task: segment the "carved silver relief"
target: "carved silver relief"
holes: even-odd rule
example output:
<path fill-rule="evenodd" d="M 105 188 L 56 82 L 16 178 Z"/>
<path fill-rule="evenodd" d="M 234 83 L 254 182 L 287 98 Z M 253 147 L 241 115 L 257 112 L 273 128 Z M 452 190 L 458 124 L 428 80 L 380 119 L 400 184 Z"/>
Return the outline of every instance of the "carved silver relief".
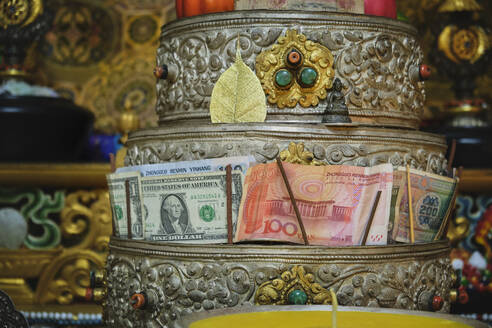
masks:
<path fill-rule="evenodd" d="M 343 82 L 346 101 L 353 120 L 371 124 L 413 127 L 418 126 L 425 96 L 422 83 L 412 78 L 411 72 L 422 63 L 422 52 L 415 38 L 415 29 L 403 23 L 383 23 L 376 17 L 364 17 L 361 22 L 346 21 L 349 17 L 338 14 L 322 15 L 310 13 L 299 13 L 294 23 L 288 14 L 252 13 L 244 12 L 240 15 L 232 13 L 222 13 L 219 21 L 203 19 L 172 23 L 164 28 L 157 56 L 158 64 L 170 67 L 172 78 L 157 82 L 158 100 L 156 109 L 161 123 L 178 119 L 204 119 L 209 117 L 208 108 L 213 87 L 220 75 L 233 63 L 238 34 L 243 61 L 254 70 L 256 56 L 263 50 L 272 46 L 287 29 L 295 29 L 304 34 L 311 40 L 322 44 L 331 50 L 334 56 L 336 74 Z M 267 102 L 267 120 L 274 122 L 320 122 L 324 106 L 309 108 L 298 107 L 281 109 Z"/>
<path fill-rule="evenodd" d="M 112 249 L 107 264 L 109 298 L 106 303 L 105 314 L 110 327 L 173 327 L 176 320 L 193 312 L 245 305 L 254 305 L 255 294 L 262 283 L 279 278 L 283 272 L 291 270 L 294 265 L 300 265 L 316 279 L 313 283 L 319 283 L 324 289 L 333 288 L 341 305 L 383 307 L 432 311 L 432 297 L 441 296 L 445 302 L 440 312 L 449 312 L 449 293 L 452 282 L 452 269 L 447 255 L 449 250 L 444 242 L 419 246 L 421 248 L 395 247 L 394 253 L 400 250 L 403 254 L 377 253 L 369 254 L 353 248 L 349 250 L 318 252 L 318 256 L 308 255 L 310 250 L 300 248 L 284 250 L 266 257 L 263 251 L 247 247 L 234 251 L 217 245 L 214 250 L 207 249 L 202 252 L 198 247 L 189 246 L 148 244 L 141 245 L 131 242 L 113 241 Z M 154 293 L 159 296 L 151 307 L 135 310 L 129 304 L 129 299 L 134 292 Z M 276 252 L 280 247 L 266 247 L 266 251 Z"/>
<path fill-rule="evenodd" d="M 248 151 L 239 140 L 236 143 L 200 145 L 196 143 L 176 142 L 171 144 L 163 142 L 146 145 L 135 145 L 129 148 L 125 162 L 126 166 L 161 163 L 162 162 L 196 160 L 201 159 L 248 155 L 253 155 L 260 164 L 276 159 L 280 151 L 287 148 L 289 142 L 277 143 L 259 142 Z M 389 147 L 389 150 L 377 149 L 363 145 L 350 145 L 344 144 L 332 145 L 325 148 L 319 144 L 306 144 L 306 150 L 313 151 L 317 160 L 321 160 L 333 165 L 372 166 L 385 163 L 390 163 L 395 167 L 409 165 L 414 168 L 438 174 L 443 174 L 446 167 L 447 161 L 441 152 L 428 152 L 422 148 L 418 149 Z M 243 153 L 241 149 L 247 150 Z"/>
<path fill-rule="evenodd" d="M 287 148 L 291 141 L 304 143 L 307 150 L 312 151 L 316 159 L 330 164 L 341 165 L 371 166 L 384 163 L 391 163 L 395 167 L 409 165 L 414 168 L 440 174 L 444 172 L 447 162 L 444 156 L 445 147 L 444 138 L 416 131 L 407 131 L 386 129 L 380 130 L 359 127 L 351 130 L 331 130 L 322 126 L 296 127 L 276 126 L 272 124 L 236 125 L 229 124 L 225 125 L 198 125 L 193 127 L 183 126 L 179 129 L 175 128 L 162 128 L 152 131 L 140 131 L 131 135 L 128 142 L 128 149 L 124 164 L 128 166 L 175 161 L 182 161 L 224 157 L 252 155 L 261 163 L 274 160 L 282 150 Z"/>

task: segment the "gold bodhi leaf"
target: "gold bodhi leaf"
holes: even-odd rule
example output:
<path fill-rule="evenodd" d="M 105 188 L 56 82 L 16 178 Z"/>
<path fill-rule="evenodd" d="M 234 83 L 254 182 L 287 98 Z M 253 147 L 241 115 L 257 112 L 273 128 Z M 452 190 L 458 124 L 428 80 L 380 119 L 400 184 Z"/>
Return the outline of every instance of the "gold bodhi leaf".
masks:
<path fill-rule="evenodd" d="M 266 117 L 266 98 L 261 84 L 255 73 L 244 63 L 241 56 L 238 43 L 235 63 L 220 76 L 213 89 L 210 104 L 210 111 L 212 123 L 263 122 L 264 122 Z"/>

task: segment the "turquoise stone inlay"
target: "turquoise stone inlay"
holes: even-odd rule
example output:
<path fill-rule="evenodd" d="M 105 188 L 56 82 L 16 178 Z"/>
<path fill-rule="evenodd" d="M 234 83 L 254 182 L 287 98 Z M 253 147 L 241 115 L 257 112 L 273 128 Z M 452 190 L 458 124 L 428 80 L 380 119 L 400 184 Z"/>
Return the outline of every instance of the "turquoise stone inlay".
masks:
<path fill-rule="evenodd" d="M 296 305 L 302 305 L 306 304 L 307 300 L 307 294 L 302 290 L 296 289 L 292 291 L 291 291 L 288 296 L 288 300 L 289 304 Z"/>
<path fill-rule="evenodd" d="M 275 75 L 275 81 L 277 85 L 281 87 L 285 87 L 289 85 L 292 81 L 292 73 L 289 71 L 285 69 L 280 69 Z"/>
<path fill-rule="evenodd" d="M 314 85 L 317 79 L 318 74 L 317 73 L 315 69 L 308 67 L 305 68 L 301 70 L 300 79 L 302 85 L 305 86 L 310 87 Z"/>

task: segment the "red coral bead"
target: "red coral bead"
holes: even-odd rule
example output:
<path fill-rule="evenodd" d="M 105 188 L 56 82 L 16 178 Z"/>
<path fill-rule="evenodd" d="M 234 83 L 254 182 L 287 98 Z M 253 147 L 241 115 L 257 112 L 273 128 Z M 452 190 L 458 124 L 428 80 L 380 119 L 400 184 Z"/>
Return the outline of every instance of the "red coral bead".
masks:
<path fill-rule="evenodd" d="M 158 66 L 154 68 L 153 73 L 155 77 L 159 79 L 160 78 L 161 78 L 164 72 L 164 71 L 163 67 Z"/>
<path fill-rule="evenodd" d="M 293 65 L 296 65 L 300 63 L 301 59 L 301 57 L 299 53 L 295 51 L 293 51 L 288 54 L 288 62 Z"/>
<path fill-rule="evenodd" d="M 432 307 L 434 310 L 435 311 L 439 311 L 442 307 L 444 302 L 443 301 L 442 297 L 436 295 L 436 296 L 433 297 L 432 306 Z"/>
<path fill-rule="evenodd" d="M 423 80 L 428 80 L 431 74 L 431 68 L 427 65 L 420 65 L 419 70 L 420 78 Z"/>
<path fill-rule="evenodd" d="M 139 293 L 136 293 L 131 296 L 130 301 L 131 306 L 135 309 L 142 309 L 145 303 L 145 297 L 143 294 Z"/>

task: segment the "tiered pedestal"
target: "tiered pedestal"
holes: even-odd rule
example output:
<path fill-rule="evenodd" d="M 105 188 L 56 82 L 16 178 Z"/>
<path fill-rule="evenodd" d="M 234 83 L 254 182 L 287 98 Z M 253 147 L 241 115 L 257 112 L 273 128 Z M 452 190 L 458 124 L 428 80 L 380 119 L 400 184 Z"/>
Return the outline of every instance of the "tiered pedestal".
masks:
<path fill-rule="evenodd" d="M 450 250 L 446 241 L 412 245 L 345 247 L 298 246 L 284 245 L 192 245 L 156 243 L 113 238 L 110 242 L 110 255 L 107 263 L 108 285 L 108 297 L 104 313 L 110 327 L 156 327 L 160 325 L 174 327 L 177 320 L 187 314 L 212 309 L 253 305 L 289 304 L 289 294 L 293 289 L 306 296 L 306 304 L 325 304 L 329 302 L 328 289 L 333 288 L 341 305 L 356 306 L 385 307 L 431 311 L 434 296 L 439 296 L 444 300 L 439 312 L 450 312 L 450 294 L 453 273 L 448 256 Z M 140 309 L 134 309 L 129 300 L 134 293 L 144 293 L 148 299 L 148 304 Z"/>

